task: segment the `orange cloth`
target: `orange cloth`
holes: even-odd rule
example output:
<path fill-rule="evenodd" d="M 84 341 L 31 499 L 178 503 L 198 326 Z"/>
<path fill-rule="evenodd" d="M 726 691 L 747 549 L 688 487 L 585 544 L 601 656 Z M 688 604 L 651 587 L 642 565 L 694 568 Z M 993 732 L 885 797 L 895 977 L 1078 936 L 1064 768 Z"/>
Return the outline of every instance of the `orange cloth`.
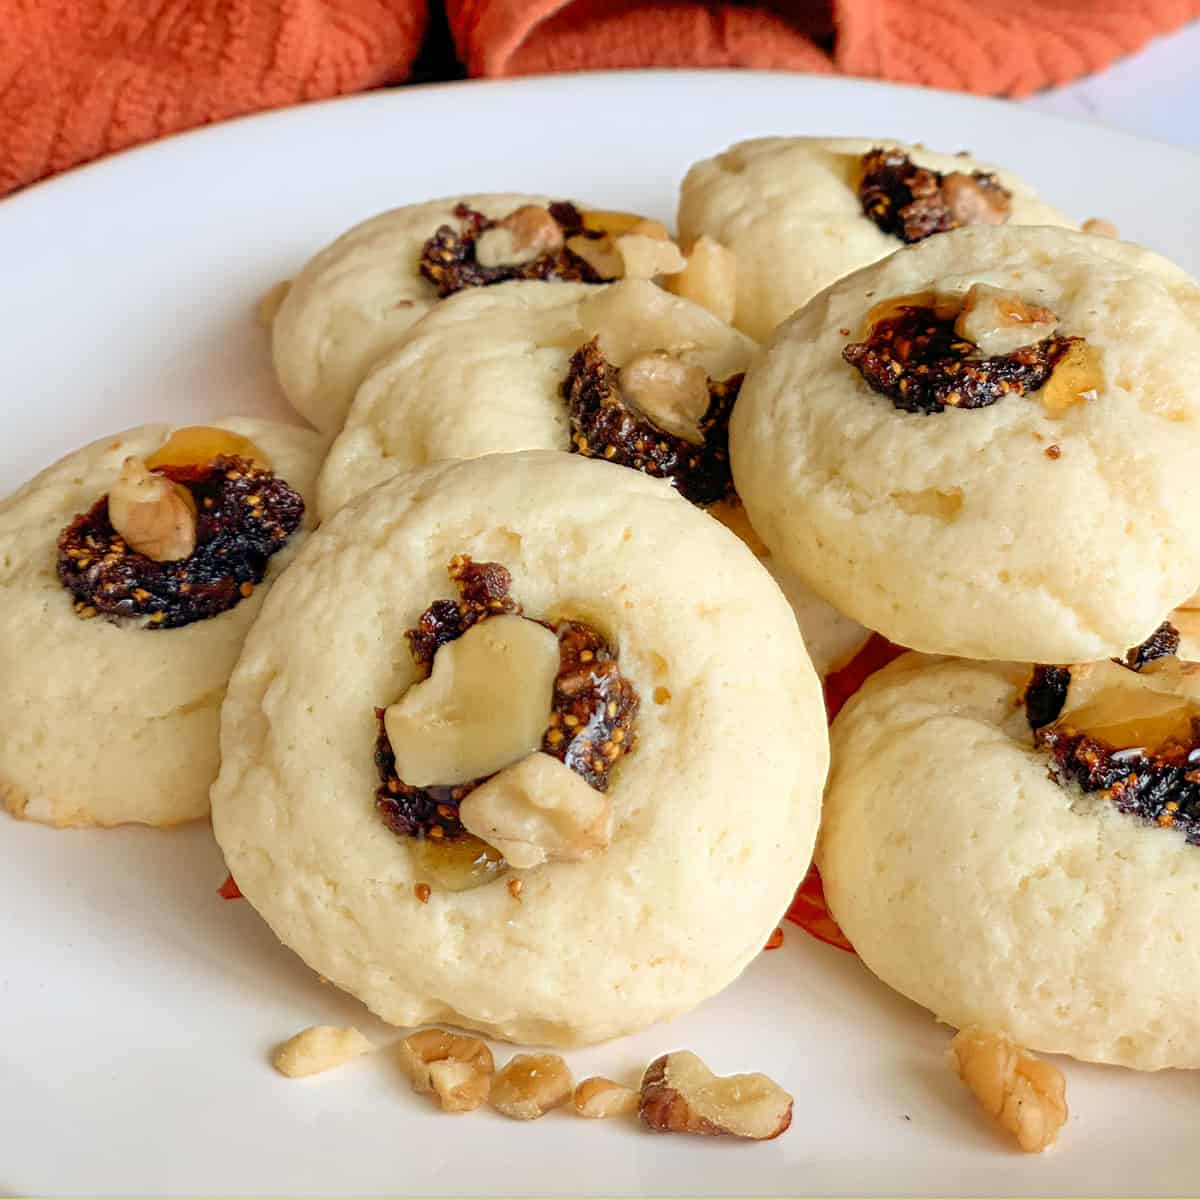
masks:
<path fill-rule="evenodd" d="M 451 24 L 461 57 L 472 75 L 500 76 L 613 67 L 682 66 L 780 68 L 841 73 L 978 93 L 1019 95 L 1100 69 L 1152 38 L 1200 16 L 1200 0 L 835 0 L 831 4 L 813 0 L 754 5 L 679 3 L 631 3 L 626 0 L 446 0 Z"/>
<path fill-rule="evenodd" d="M 418 50 L 426 23 L 426 0 L 0 0 L 0 194 L 97 156 L 169 133 L 245 113 L 359 90 L 405 77 Z"/>

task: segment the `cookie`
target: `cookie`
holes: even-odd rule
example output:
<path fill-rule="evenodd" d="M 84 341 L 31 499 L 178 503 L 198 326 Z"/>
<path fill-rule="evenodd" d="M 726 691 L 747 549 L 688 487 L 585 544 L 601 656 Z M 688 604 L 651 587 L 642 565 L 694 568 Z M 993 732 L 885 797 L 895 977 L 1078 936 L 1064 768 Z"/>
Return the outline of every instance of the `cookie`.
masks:
<path fill-rule="evenodd" d="M 222 771 L 212 793 L 215 832 L 237 884 L 278 935 L 316 970 L 396 1026 L 446 1021 L 516 1041 L 563 1046 L 611 1038 L 685 1011 L 729 983 L 761 949 L 803 873 L 815 835 L 827 755 L 820 690 L 784 599 L 748 550 L 720 525 L 652 479 L 608 464 L 559 453 L 530 451 L 441 464 L 408 473 L 367 492 L 321 527 L 267 601 L 231 680 L 222 715 Z M 530 674 L 470 674 L 466 641 L 499 628 L 511 620 L 539 646 L 554 628 L 563 661 L 541 747 L 519 765 L 465 782 L 427 760 L 444 749 L 445 724 L 420 724 L 438 705 L 429 690 L 474 680 L 459 709 L 477 722 L 467 748 L 476 756 L 522 727 L 541 694 L 528 691 Z M 571 804 L 607 806 L 607 821 L 592 821 L 578 861 L 556 859 L 517 871 L 465 833 L 472 796 L 492 804 L 497 783 L 525 787 L 544 772 L 573 785 Z M 497 687 L 507 699 L 481 708 L 477 696 Z"/>
<path fill-rule="evenodd" d="M 545 206 L 552 202 L 543 197 L 515 194 L 482 194 L 440 199 L 386 211 L 352 228 L 311 259 L 295 279 L 278 308 L 272 324 L 272 345 L 276 374 L 291 405 L 321 431 L 332 435 L 340 428 L 358 386 L 374 361 L 439 299 L 439 285 L 421 272 L 426 245 L 443 227 L 455 234 L 470 229 L 479 216 L 500 220 L 525 205 Z M 476 277 L 471 286 L 486 280 Z"/>
<path fill-rule="evenodd" d="M 1014 225 L 1073 225 L 1065 216 L 1041 200 L 1028 185 L 1008 172 L 965 155 L 938 154 L 919 146 L 857 138 L 772 137 L 746 141 L 691 167 L 682 185 L 677 223 L 685 243 L 707 234 L 733 250 L 737 263 L 737 301 L 734 325 L 763 342 L 778 324 L 830 283 L 895 251 L 910 238 L 961 220 L 999 219 Z M 866 214 L 863 201 L 874 202 L 877 218 Z M 883 185 L 863 193 L 863 179 Z M 919 194 L 917 208 L 908 213 L 913 197 L 913 184 Z M 883 160 L 868 158 L 877 149 L 888 152 Z M 945 180 L 953 176 L 947 205 Z"/>
<path fill-rule="evenodd" d="M 1113 703 L 1111 685 L 1177 687 L 1178 661 L 1161 659 L 1138 675 L 1109 661 L 1073 671 L 1071 687 L 1103 679 L 1108 698 L 1093 690 L 1089 712 L 1046 686 L 1024 699 L 1030 667 L 930 659 L 909 654 L 869 680 L 833 723 L 831 772 L 817 856 L 829 908 L 863 960 L 880 979 L 952 1026 L 1000 1028 L 1029 1049 L 1146 1070 L 1200 1067 L 1200 1024 L 1193 999 L 1200 974 L 1200 848 L 1179 816 L 1194 816 L 1196 787 L 1175 774 L 1175 810 L 1165 801 L 1153 812 L 1154 796 L 1129 778 L 1146 773 L 1149 763 L 1135 748 L 1108 759 L 1097 742 L 1081 755 L 1071 722 L 1125 745 L 1116 726 L 1135 714 L 1165 713 L 1154 691 Z M 1194 673 L 1184 686 L 1194 698 L 1200 690 Z M 1144 742 L 1147 727 L 1124 730 Z M 1169 755 L 1187 758 L 1182 744 Z"/>
<path fill-rule="evenodd" d="M 326 519 L 362 492 L 397 474 L 445 460 L 529 449 L 579 450 L 579 428 L 564 390 L 578 349 L 595 337 L 606 360 L 622 368 L 646 353 L 666 352 L 718 382 L 738 377 L 749 364 L 756 345 L 695 303 L 670 295 L 646 280 L 631 279 L 602 287 L 562 283 L 551 289 L 533 282 L 511 282 L 450 297 L 408 331 L 368 375 L 324 464 L 318 483 L 318 511 Z M 847 620 L 789 573 L 777 577 L 793 604 L 819 673 L 850 656 L 866 635 L 859 624 Z M 749 524 L 726 504 L 713 513 L 753 546 L 756 540 Z M 606 448 L 598 444 L 587 449 L 604 458 Z M 647 436 L 657 441 L 660 432 L 649 429 Z"/>
<path fill-rule="evenodd" d="M 697 305 L 668 293 L 646 280 L 633 279 L 603 286 L 564 283 L 551 287 L 529 281 L 464 291 L 444 301 L 404 335 L 366 378 L 321 471 L 317 504 L 324 519 L 370 487 L 398 473 L 444 460 L 528 449 L 577 450 L 565 388 L 574 353 L 594 337 L 607 360 L 620 367 L 646 352 L 666 351 L 720 382 L 746 371 L 756 344 Z"/>
<path fill-rule="evenodd" d="M 1193 383 L 1200 372 L 1200 290 L 1182 271 L 1147 250 L 1066 230 L 979 226 L 929 238 L 835 284 L 783 326 L 748 375 L 731 421 L 730 446 L 734 479 L 755 530 L 777 558 L 840 611 L 911 649 L 983 659 L 1086 661 L 1117 654 L 1146 638 L 1170 610 L 1191 595 L 1200 572 L 1200 531 L 1189 517 L 1200 497 L 1200 403 Z"/>
<path fill-rule="evenodd" d="M 320 453 L 319 437 L 306 429 L 242 418 L 213 423 L 236 438 L 203 434 L 201 444 L 220 454 L 264 456 L 270 464 L 252 463 L 211 478 L 203 461 L 184 469 L 178 454 L 168 453 L 197 510 L 194 554 L 182 562 L 157 563 L 116 540 L 103 498 L 111 494 L 130 456 L 155 464 L 154 454 L 186 446 L 167 425 L 147 425 L 105 438 L 64 457 L 0 504 L 0 669 L 7 710 L 0 747 L 0 797 L 14 815 L 54 825 L 174 824 L 207 815 L 208 791 L 218 769 L 218 714 L 228 676 L 268 587 L 295 552 L 312 520 L 301 516 L 301 499 L 311 500 Z M 254 523 L 240 522 L 242 506 L 254 506 Z M 220 538 L 208 536 L 216 516 L 224 521 Z M 175 574 L 186 569 L 186 589 Z"/>

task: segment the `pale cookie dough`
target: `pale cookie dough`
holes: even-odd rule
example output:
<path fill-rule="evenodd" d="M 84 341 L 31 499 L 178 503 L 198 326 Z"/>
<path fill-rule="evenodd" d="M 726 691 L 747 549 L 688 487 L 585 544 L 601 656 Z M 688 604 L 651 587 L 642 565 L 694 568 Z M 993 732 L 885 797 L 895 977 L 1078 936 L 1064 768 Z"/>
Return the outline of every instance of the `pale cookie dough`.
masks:
<path fill-rule="evenodd" d="M 111 488 L 127 455 L 148 456 L 169 437 L 171 425 L 147 425 L 102 439 L 63 458 L 0 504 L 0 682 L 5 712 L 0 740 L 0 799 L 14 815 L 54 825 L 176 824 L 208 814 L 208 790 L 218 770 L 218 714 L 229 673 L 266 593 L 313 523 L 310 516 L 271 560 L 267 576 L 249 597 L 221 615 L 178 628 L 154 630 L 76 616 L 72 596 L 56 575 L 57 540 L 63 529 Z M 308 430 L 243 417 L 208 423 L 249 437 L 270 459 L 274 471 L 311 504 L 320 452 L 319 436 Z"/>
<path fill-rule="evenodd" d="M 926 660 L 910 654 L 870 679 L 836 719 L 832 731 L 832 766 L 817 857 L 830 910 L 867 966 L 885 982 L 953 1026 L 979 1025 L 1006 1031 L 1019 1044 L 1038 1051 L 1143 1069 L 1200 1067 L 1200 1014 L 1194 1001 L 1200 974 L 1200 847 L 1188 844 L 1182 834 L 1119 812 L 1111 801 L 1050 778 L 1048 755 L 1035 750 L 1020 697 L 1030 672 L 1027 666 Z"/>
<path fill-rule="evenodd" d="M 730 439 L 734 480 L 756 531 L 776 556 L 837 608 L 903 646 L 982 659 L 1086 661 L 1119 654 L 1148 637 L 1171 609 L 1193 593 L 1200 570 L 1200 528 L 1191 516 L 1200 502 L 1200 392 L 1200 290 L 1178 267 L 1131 245 L 1062 230 L 977 227 L 932 237 L 836 284 L 784 325 L 749 374 L 732 417 Z M 1050 389 L 1003 397 L 989 407 L 910 414 L 876 391 L 841 357 L 845 346 L 864 335 L 872 306 L 935 287 L 945 296 L 962 297 L 975 282 L 991 284 L 1054 310 L 1062 335 L 1082 336 L 1096 359 L 1095 394 L 1054 416 L 1041 401 Z"/>
<path fill-rule="evenodd" d="M 438 300 L 437 289 L 420 274 L 418 267 L 423 246 L 441 225 L 460 226 L 453 209 L 461 203 L 497 219 L 526 204 L 548 204 L 547 198 L 517 194 L 485 194 L 444 198 L 382 212 L 346 232 L 307 263 L 278 305 L 272 324 L 272 345 L 276 374 L 291 405 L 321 431 L 332 435 L 340 428 L 355 391 L 374 361 Z"/>
<path fill-rule="evenodd" d="M 733 980 L 760 950 L 802 877 L 815 836 L 828 750 L 820 690 L 783 596 L 735 537 L 655 480 L 602 462 L 546 451 L 451 462 L 407 474 L 368 492 L 322 527 L 269 598 L 233 676 L 223 711 L 222 770 L 213 790 L 214 830 L 239 887 L 282 939 L 323 976 L 356 995 L 383 1019 L 401 1026 L 448 1022 L 530 1044 L 568 1045 L 609 1039 L 686 1011 Z M 460 553 L 507 566 L 514 595 L 531 617 L 582 619 L 605 634 L 640 699 L 634 751 L 616 764 L 607 793 L 615 814 L 611 845 L 590 859 L 507 873 L 465 892 L 426 886 L 429 843 L 391 833 L 376 811 L 375 708 L 391 705 L 419 677 L 404 634 L 432 601 L 453 595 L 446 564 Z"/>
<path fill-rule="evenodd" d="M 633 279 L 607 285 L 516 281 L 463 292 L 445 300 L 402 337 L 394 349 L 378 362 L 358 391 L 342 432 L 333 444 L 318 481 L 318 509 L 324 520 L 365 490 L 401 472 L 444 460 L 528 449 L 570 450 L 571 438 L 568 409 L 561 392 L 573 352 L 596 335 L 607 359 L 619 367 L 641 353 L 664 350 L 720 380 L 747 370 L 756 345 L 698 305 L 668 293 L 647 280 Z"/>
<path fill-rule="evenodd" d="M 1074 226 L 1070 220 L 1040 199 L 1029 186 L 1006 171 L 963 155 L 941 154 L 897 141 L 851 138 L 773 137 L 746 141 L 691 167 L 682 185 L 677 223 L 684 245 L 706 233 L 735 252 L 737 264 L 737 301 L 734 324 L 762 342 L 781 322 L 823 288 L 852 271 L 885 257 L 904 244 L 864 215 L 858 192 L 861 157 L 876 148 L 901 150 L 917 165 L 944 173 L 990 171 L 1013 194 L 1009 224 Z"/>

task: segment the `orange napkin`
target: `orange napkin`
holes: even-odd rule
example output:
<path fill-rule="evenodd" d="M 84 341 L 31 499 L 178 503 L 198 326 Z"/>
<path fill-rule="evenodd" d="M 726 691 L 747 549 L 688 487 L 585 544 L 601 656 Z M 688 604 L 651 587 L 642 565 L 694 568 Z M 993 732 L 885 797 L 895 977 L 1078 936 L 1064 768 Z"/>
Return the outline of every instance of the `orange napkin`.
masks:
<path fill-rule="evenodd" d="M 499 76 L 600 68 L 669 66 L 781 68 L 842 73 L 979 93 L 1018 95 L 1098 70 L 1152 38 L 1200 16 L 1200 0 L 831 0 L 797 0 L 767 4 L 634 3 L 622 0 L 447 0 L 447 9 L 459 52 L 471 75 Z"/>
<path fill-rule="evenodd" d="M 359 90 L 405 77 L 417 52 L 426 24 L 426 0 L 0 0 L 0 194 L 81 162 L 171 132 L 249 112 Z"/>

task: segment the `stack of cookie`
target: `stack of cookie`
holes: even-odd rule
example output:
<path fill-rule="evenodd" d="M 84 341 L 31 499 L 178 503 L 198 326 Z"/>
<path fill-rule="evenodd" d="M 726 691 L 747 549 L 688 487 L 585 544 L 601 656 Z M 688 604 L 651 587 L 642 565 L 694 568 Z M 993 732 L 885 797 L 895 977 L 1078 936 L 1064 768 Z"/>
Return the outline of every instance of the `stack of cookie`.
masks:
<path fill-rule="evenodd" d="M 658 221 L 538 196 L 481 195 L 415 205 L 373 218 L 316 255 L 266 312 L 281 386 L 319 433 L 238 420 L 203 429 L 140 428 L 77 451 L 0 505 L 0 671 L 20 703 L 0 751 L 0 790 L 14 813 L 55 824 L 173 823 L 207 811 L 238 886 L 288 946 L 395 1025 L 447 1021 L 516 1041 L 565 1045 L 608 1039 L 687 1010 L 729 983 L 762 947 L 812 857 L 830 751 L 818 678 L 851 658 L 872 630 L 916 651 L 870 682 L 837 722 L 820 860 L 833 910 L 869 967 L 953 1024 L 1002 1027 L 1029 1046 L 1139 1066 L 1190 1065 L 1188 920 L 1200 873 L 1191 860 L 1193 680 L 1164 621 L 1200 584 L 1200 536 L 1188 518 L 1199 488 L 1200 290 L 1148 251 L 1076 230 L 1015 178 L 969 159 L 863 140 L 762 139 L 695 166 L 683 184 L 677 243 Z"/>

